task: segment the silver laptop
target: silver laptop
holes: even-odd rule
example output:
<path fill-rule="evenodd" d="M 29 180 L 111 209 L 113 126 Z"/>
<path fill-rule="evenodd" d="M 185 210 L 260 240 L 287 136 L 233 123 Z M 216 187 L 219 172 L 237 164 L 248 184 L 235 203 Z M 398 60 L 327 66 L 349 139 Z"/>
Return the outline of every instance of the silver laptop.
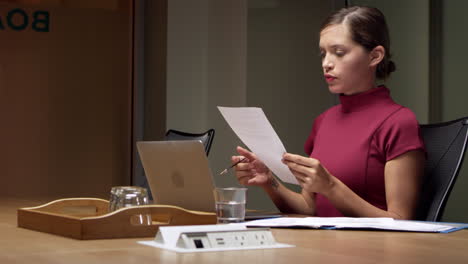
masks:
<path fill-rule="evenodd" d="M 203 144 L 199 141 L 141 141 L 136 143 L 140 157 L 153 197 L 155 204 L 174 205 L 190 210 L 211 212 L 215 212 L 215 203 L 213 195 L 214 184 L 213 183 L 213 178 L 205 152 Z"/>

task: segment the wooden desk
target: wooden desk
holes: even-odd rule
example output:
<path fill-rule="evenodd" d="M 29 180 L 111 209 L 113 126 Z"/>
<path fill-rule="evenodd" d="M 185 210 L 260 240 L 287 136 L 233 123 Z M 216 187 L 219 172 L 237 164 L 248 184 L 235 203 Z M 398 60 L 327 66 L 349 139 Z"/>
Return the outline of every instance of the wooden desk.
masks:
<path fill-rule="evenodd" d="M 111 264 L 130 263 L 191 263 L 240 263 L 244 264 L 255 263 L 286 263 L 290 264 L 313 263 L 468 263 L 468 230 L 463 230 L 448 234 L 409 233 L 399 232 L 365 231 L 300 230 L 296 229 L 273 229 L 274 237 L 280 242 L 294 244 L 295 248 L 197 253 L 182 254 L 136 244 L 137 240 L 148 240 L 152 238 L 134 239 L 92 240 L 82 241 L 29 230 L 16 227 L 16 208 L 34 206 L 42 203 L 14 199 L 0 198 L 0 263 L 32 263 L 36 264 L 45 263 L 49 264 L 58 263 L 88 263 Z"/>

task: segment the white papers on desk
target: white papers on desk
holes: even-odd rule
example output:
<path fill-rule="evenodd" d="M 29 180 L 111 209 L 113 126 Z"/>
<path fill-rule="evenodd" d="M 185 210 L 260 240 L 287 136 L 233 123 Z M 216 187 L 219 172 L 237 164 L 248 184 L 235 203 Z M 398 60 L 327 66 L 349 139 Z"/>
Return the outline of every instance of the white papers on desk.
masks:
<path fill-rule="evenodd" d="M 258 159 L 262 161 L 277 176 L 283 181 L 289 183 L 298 185 L 298 182 L 287 166 L 281 162 L 282 156 L 286 151 L 285 147 L 274 130 L 261 108 L 249 107 L 217 107 L 227 122 L 236 134 L 241 140 L 251 151 L 257 155 Z"/>
<path fill-rule="evenodd" d="M 361 218 L 339 217 L 308 217 L 304 218 L 288 217 L 283 217 L 281 218 L 267 219 L 250 221 L 245 223 L 247 227 L 297 227 L 323 229 L 370 229 L 383 230 L 400 231 L 423 232 L 430 232 L 445 233 L 454 231 L 465 228 L 468 228 L 468 225 L 463 224 L 438 223 L 415 221 L 395 220 L 391 218 Z"/>

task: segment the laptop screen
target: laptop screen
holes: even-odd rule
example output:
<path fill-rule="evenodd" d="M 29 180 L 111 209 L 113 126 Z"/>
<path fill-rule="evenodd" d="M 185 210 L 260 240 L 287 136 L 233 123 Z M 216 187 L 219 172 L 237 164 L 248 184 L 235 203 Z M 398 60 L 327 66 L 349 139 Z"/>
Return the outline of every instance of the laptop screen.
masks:
<path fill-rule="evenodd" d="M 199 141 L 141 141 L 137 143 L 137 148 L 153 197 L 155 204 L 160 204 L 178 206 L 190 210 L 211 212 L 215 212 L 215 204 L 213 194 L 214 185 L 213 178 L 205 152 L 203 144 Z"/>

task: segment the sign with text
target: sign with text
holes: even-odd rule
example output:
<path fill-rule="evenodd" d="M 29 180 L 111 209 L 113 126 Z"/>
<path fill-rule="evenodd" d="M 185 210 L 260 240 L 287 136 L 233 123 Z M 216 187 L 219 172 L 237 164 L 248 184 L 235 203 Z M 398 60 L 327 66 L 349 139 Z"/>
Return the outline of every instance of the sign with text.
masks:
<path fill-rule="evenodd" d="M 130 4 L 121 6 L 117 4 L 130 1 L 114 0 L 96 1 L 86 0 L 0 1 L 0 125 L 0 172 L 5 195 L 26 196 L 88 196 L 99 197 L 108 192 L 111 185 L 129 184 L 131 128 L 132 21 Z M 93 3 L 109 3 L 109 8 L 92 6 Z"/>
<path fill-rule="evenodd" d="M 6 30 L 10 29 L 14 31 L 21 31 L 25 30 L 29 28 L 34 31 L 41 32 L 49 32 L 49 26 L 50 16 L 49 11 L 45 10 L 36 10 L 28 12 L 24 9 L 20 8 L 14 8 L 10 10 L 7 9 L 0 13 L 0 30 Z"/>

